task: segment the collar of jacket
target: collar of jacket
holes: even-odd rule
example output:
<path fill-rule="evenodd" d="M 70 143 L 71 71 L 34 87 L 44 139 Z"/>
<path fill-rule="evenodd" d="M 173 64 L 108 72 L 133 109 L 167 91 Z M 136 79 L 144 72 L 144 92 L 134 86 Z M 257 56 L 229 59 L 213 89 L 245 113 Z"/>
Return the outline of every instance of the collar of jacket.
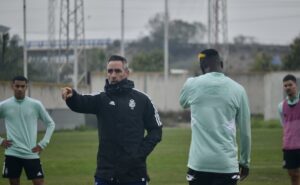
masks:
<path fill-rule="evenodd" d="M 109 84 L 108 80 L 106 78 L 106 83 L 104 88 L 106 93 L 113 94 L 120 94 L 128 92 L 132 90 L 133 87 L 134 89 L 134 82 L 130 80 L 126 79 L 124 79 L 121 81 L 115 84 Z"/>

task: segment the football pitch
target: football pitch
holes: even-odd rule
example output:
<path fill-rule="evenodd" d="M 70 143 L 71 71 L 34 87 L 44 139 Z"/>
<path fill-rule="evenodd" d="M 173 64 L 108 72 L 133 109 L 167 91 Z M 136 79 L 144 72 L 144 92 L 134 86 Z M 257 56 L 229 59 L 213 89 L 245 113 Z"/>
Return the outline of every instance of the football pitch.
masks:
<path fill-rule="evenodd" d="M 96 156 L 98 144 L 97 130 L 88 130 L 86 131 L 63 131 L 55 132 L 49 145 L 41 155 L 44 170 L 46 175 L 45 180 L 47 185 L 93 185 L 93 177 L 96 164 Z M 148 170 L 151 180 L 149 185 L 187 185 L 185 178 L 187 157 L 190 139 L 190 128 L 163 128 L 163 140 L 152 153 L 148 159 Z M 289 180 L 286 171 L 282 169 L 281 135 L 281 128 L 252 128 L 252 156 L 250 172 L 250 176 L 245 180 L 239 183 L 243 185 L 289 185 Z M 23 171 L 21 185 L 31 185 L 31 181 L 27 181 Z M 5 185 L 9 183 L 6 179 L 0 178 L 0 184 Z M 0 161 L 3 162 L 3 150 L 1 147 L 0 152 Z"/>

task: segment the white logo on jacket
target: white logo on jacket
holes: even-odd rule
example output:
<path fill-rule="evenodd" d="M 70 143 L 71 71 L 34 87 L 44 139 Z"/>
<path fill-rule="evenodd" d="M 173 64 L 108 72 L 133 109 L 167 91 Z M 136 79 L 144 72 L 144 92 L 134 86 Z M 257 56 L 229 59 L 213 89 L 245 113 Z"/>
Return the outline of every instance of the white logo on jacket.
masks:
<path fill-rule="evenodd" d="M 132 99 L 130 99 L 129 102 L 129 106 L 131 109 L 132 110 L 135 108 L 136 104 L 134 100 Z"/>
<path fill-rule="evenodd" d="M 42 176 L 42 174 L 43 173 L 39 172 L 38 171 L 37 176 Z"/>
<path fill-rule="evenodd" d="M 110 101 L 109 104 L 110 105 L 115 106 L 115 102 L 114 101 Z"/>

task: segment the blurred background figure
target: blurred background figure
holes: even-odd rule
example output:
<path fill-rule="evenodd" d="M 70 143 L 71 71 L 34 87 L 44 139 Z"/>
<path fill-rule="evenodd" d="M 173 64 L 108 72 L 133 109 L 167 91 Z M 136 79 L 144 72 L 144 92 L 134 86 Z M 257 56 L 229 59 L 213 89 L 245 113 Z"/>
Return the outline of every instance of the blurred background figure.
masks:
<path fill-rule="evenodd" d="M 300 110 L 299 95 L 297 87 L 297 81 L 295 75 L 287 74 L 283 79 L 283 88 L 287 96 L 278 106 L 280 118 L 281 123 L 283 127 L 283 159 L 284 163 L 283 164 L 283 168 L 287 169 L 289 175 L 291 180 L 291 185 L 300 185 Z"/>

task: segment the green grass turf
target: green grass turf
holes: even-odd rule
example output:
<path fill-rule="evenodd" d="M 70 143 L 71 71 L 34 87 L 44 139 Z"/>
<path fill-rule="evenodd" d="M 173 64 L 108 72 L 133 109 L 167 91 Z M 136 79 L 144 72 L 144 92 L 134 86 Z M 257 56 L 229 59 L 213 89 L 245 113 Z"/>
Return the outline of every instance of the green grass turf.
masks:
<path fill-rule="evenodd" d="M 92 129 L 87 131 L 67 131 L 55 132 L 51 142 L 45 151 L 41 154 L 41 158 L 46 176 L 45 179 L 47 185 L 93 185 L 93 177 L 96 164 L 96 155 L 98 143 L 97 132 Z M 185 178 L 187 157 L 190 139 L 190 128 L 164 128 L 163 137 L 162 141 L 153 152 L 148 159 L 148 165 L 149 173 L 151 178 L 150 185 L 187 185 Z M 289 185 L 289 180 L 286 171 L 281 168 L 282 161 L 281 142 L 281 128 L 254 128 L 252 131 L 252 159 L 250 171 L 250 175 L 245 181 L 238 183 L 245 185 Z M 25 179 L 25 175 L 23 172 L 21 185 L 31 185 L 31 182 Z M 0 185 L 4 185 L 8 184 L 6 179 L 0 178 Z M 3 162 L 3 149 L 0 149 L 0 161 Z"/>

